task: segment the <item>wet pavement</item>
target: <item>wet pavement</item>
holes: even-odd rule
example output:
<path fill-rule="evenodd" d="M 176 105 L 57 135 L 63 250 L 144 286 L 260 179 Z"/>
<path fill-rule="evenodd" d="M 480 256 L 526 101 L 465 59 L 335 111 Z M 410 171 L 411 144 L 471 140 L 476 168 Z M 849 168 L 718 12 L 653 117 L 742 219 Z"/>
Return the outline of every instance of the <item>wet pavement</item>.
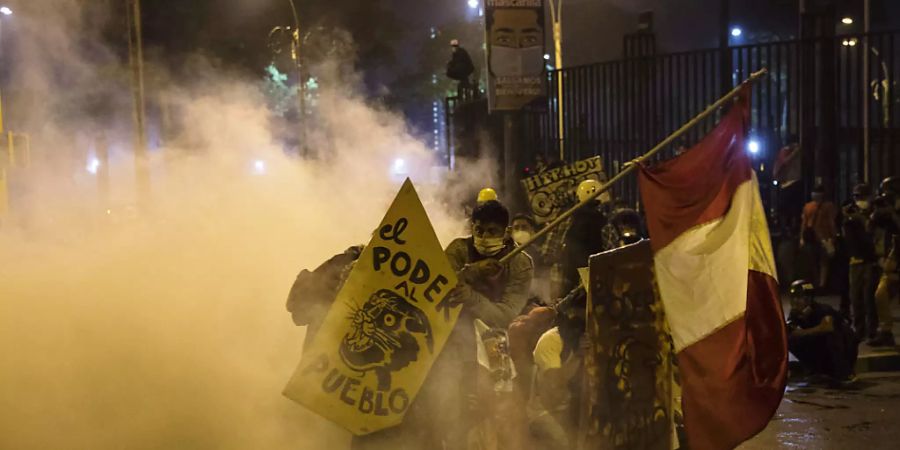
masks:
<path fill-rule="evenodd" d="M 871 450 L 900 448 L 900 373 L 872 373 L 861 375 L 856 383 L 845 388 L 837 389 L 797 382 L 790 383 L 783 401 L 776 415 L 765 430 L 753 439 L 738 448 L 743 450 L 794 449 L 856 449 Z"/>

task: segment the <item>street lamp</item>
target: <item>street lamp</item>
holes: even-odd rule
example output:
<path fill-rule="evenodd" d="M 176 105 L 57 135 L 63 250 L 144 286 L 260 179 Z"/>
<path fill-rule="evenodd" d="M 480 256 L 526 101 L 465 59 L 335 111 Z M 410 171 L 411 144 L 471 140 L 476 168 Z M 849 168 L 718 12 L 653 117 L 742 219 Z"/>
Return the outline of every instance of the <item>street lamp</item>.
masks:
<path fill-rule="evenodd" d="M 852 25 L 854 22 L 853 18 L 849 17 L 843 17 L 841 20 L 842 23 L 846 25 Z"/>
<path fill-rule="evenodd" d="M 741 36 L 742 34 L 742 29 L 738 27 L 734 27 L 731 31 L 731 35 L 736 38 Z"/>

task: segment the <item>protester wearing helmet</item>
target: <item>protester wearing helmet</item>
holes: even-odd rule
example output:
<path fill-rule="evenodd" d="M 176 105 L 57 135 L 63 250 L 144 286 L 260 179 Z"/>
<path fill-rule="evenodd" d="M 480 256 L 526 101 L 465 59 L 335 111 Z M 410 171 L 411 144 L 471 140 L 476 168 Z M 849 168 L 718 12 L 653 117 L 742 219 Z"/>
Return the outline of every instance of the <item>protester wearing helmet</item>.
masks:
<path fill-rule="evenodd" d="M 498 201 L 498 196 L 495 190 L 491 188 L 484 188 L 478 193 L 477 200 L 477 204 L 480 205 L 486 203 L 490 201 Z"/>
<path fill-rule="evenodd" d="M 565 235 L 562 257 L 562 292 L 567 293 L 581 284 L 577 269 L 588 266 L 588 258 L 592 255 L 603 251 L 602 229 L 607 223 L 606 217 L 602 210 L 603 200 L 609 201 L 608 193 L 601 194 L 600 198 L 594 198 L 596 194 L 603 187 L 598 180 L 590 179 L 581 183 L 575 191 L 579 202 L 590 202 L 573 214 L 571 224 Z"/>
<path fill-rule="evenodd" d="M 858 352 L 858 342 L 847 320 L 830 306 L 815 301 L 815 287 L 812 282 L 805 280 L 797 280 L 791 284 L 791 311 L 788 319 L 789 349 L 811 375 L 825 377 L 827 382 L 836 383 L 850 381 L 855 377 L 854 370 Z"/>
<path fill-rule="evenodd" d="M 627 207 L 627 204 L 623 201 L 616 201 L 609 219 L 609 223 L 603 228 L 602 235 L 602 239 L 604 243 L 604 250 L 610 250 L 634 243 L 638 242 L 646 236 L 640 215 L 633 209 Z"/>
<path fill-rule="evenodd" d="M 878 319 L 875 307 L 874 295 L 879 277 L 878 259 L 871 230 L 871 218 L 873 210 L 871 191 L 868 185 L 860 184 L 853 188 L 853 203 L 845 206 L 843 210 L 843 222 L 842 227 L 848 254 L 850 258 L 849 267 L 849 292 L 853 313 L 853 325 L 858 337 L 862 340 L 867 337 L 875 338 L 878 325 Z"/>
<path fill-rule="evenodd" d="M 866 342 L 871 346 L 895 346 L 896 344 L 892 331 L 893 327 L 893 319 L 890 308 L 890 302 L 897 297 L 900 292 L 900 277 L 897 258 L 900 254 L 897 248 L 900 243 L 900 192 L 900 177 L 893 176 L 884 179 L 881 184 L 880 195 L 875 204 L 875 210 L 872 215 L 872 224 L 876 254 L 879 258 L 881 273 L 875 293 L 875 302 L 879 320 L 878 329 L 875 337 Z"/>
<path fill-rule="evenodd" d="M 480 204 L 474 209 L 471 219 L 471 236 L 456 239 L 450 243 L 445 252 L 451 265 L 458 272 L 459 284 L 447 297 L 448 305 L 462 305 L 462 310 L 451 335 L 431 372 L 430 380 L 423 389 L 430 405 L 438 409 L 430 410 L 436 414 L 440 411 L 442 420 L 449 424 L 441 437 L 452 448 L 463 448 L 460 440 L 464 440 L 486 409 L 474 410 L 465 403 L 476 393 L 475 380 L 477 376 L 475 318 L 492 328 L 506 329 L 523 308 L 529 296 L 533 273 L 533 262 L 527 254 L 520 253 L 503 263 L 498 262 L 516 247 L 511 235 L 509 211 L 498 201 L 490 200 Z"/>

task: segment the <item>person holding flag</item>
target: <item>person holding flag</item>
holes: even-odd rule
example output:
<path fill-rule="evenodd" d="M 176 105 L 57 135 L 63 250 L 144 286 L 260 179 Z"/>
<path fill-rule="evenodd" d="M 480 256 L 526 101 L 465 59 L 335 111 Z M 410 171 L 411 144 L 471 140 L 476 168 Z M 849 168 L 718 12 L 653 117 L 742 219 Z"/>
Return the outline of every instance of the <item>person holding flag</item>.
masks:
<path fill-rule="evenodd" d="M 655 166 L 640 166 L 639 182 L 653 253 L 657 281 L 677 354 L 683 392 L 682 400 L 685 430 L 690 448 L 697 450 L 731 449 L 763 430 L 780 404 L 786 383 L 788 354 L 786 326 L 782 310 L 771 243 L 756 176 L 745 147 L 750 106 L 749 85 L 745 85 L 730 110 L 715 129 L 693 148 L 678 157 Z"/>

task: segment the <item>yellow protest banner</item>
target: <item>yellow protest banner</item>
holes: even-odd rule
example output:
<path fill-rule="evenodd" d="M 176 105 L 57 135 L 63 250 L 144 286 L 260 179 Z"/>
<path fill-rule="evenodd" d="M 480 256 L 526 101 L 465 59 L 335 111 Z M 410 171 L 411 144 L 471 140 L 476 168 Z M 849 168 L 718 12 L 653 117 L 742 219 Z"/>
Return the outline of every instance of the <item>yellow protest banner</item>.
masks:
<path fill-rule="evenodd" d="M 372 238 L 356 262 L 325 320 L 284 391 L 284 395 L 357 435 L 364 435 L 400 424 L 452 331 L 459 313 L 459 308 L 451 308 L 443 300 L 457 282 L 456 275 L 443 251 L 412 183 L 407 179 Z"/>

